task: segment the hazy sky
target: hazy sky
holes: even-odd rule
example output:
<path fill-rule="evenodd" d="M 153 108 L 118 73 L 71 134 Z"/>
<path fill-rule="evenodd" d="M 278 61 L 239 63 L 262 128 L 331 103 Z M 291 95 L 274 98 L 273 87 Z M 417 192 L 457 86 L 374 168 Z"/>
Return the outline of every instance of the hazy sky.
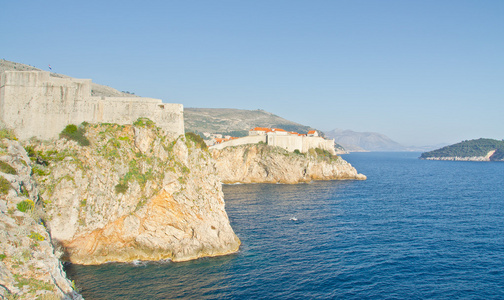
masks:
<path fill-rule="evenodd" d="M 305 0 L 194 1 L 190 0 L 166 1 L 46 1 L 2 0 L 0 12 L 0 58 L 27 64 L 47 70 L 49 63 L 54 71 L 79 78 L 91 78 L 95 82 L 148 97 L 160 98 L 165 102 L 181 103 L 186 107 L 206 107 L 252 109 L 263 109 L 290 120 L 326 131 L 336 128 L 380 132 L 405 145 L 428 145 L 484 137 L 504 139 L 504 0 L 407 1 Z"/>

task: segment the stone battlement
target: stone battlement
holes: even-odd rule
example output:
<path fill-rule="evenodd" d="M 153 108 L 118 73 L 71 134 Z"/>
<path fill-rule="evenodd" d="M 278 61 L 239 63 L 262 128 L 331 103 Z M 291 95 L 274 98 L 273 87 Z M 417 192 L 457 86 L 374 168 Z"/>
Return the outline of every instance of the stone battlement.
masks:
<path fill-rule="evenodd" d="M 150 119 L 169 134 L 177 136 L 184 134 L 183 104 L 164 103 L 159 99 L 136 97 L 97 97 L 91 96 L 91 79 L 58 78 L 50 76 L 50 72 L 38 71 L 5 71 L 0 77 L 0 119 L 9 128 L 13 129 L 17 137 L 23 140 L 33 137 L 41 139 L 48 139 L 57 138 L 60 132 L 69 124 L 79 124 L 83 122 L 96 123 L 104 123 L 131 124 L 140 117 L 145 117 Z"/>
<path fill-rule="evenodd" d="M 249 136 L 229 140 L 213 145 L 208 149 L 215 149 L 219 150 L 227 147 L 248 144 L 264 143 L 275 147 L 279 147 L 291 152 L 297 150 L 303 153 L 305 153 L 312 149 L 318 148 L 329 151 L 332 155 L 336 155 L 334 139 L 330 140 L 319 137 L 316 131 L 311 131 L 306 135 L 293 132 L 288 132 L 282 129 L 274 128 L 255 128 L 249 131 Z"/>

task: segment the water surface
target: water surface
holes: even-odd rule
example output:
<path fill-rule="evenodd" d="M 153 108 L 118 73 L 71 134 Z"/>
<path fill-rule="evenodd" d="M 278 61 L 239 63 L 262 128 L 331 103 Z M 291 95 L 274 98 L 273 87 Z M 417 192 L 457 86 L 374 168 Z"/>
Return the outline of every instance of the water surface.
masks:
<path fill-rule="evenodd" d="M 238 254 L 180 263 L 163 262 L 132 264 L 110 264 L 99 266 L 69 266 L 67 273 L 74 280 L 86 299 L 302 299 L 360 299 L 364 298 L 381 299 L 504 299 L 504 162 L 455 162 L 418 160 L 419 153 L 356 153 L 343 156 L 361 172 L 369 177 L 367 181 L 330 181 L 296 185 L 273 185 L 269 184 L 231 185 L 224 187 L 226 208 L 233 227 L 243 244 Z"/>

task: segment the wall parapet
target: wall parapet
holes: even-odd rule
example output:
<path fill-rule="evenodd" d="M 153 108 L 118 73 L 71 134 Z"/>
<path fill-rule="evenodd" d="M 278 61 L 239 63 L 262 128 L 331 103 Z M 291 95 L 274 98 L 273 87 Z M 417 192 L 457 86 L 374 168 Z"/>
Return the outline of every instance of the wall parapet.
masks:
<path fill-rule="evenodd" d="M 0 118 L 9 128 L 13 129 L 17 137 L 23 140 L 35 137 L 43 140 L 57 138 L 62 129 L 69 124 L 79 124 L 83 122 L 96 123 L 104 123 L 131 124 L 140 117 L 145 117 L 150 119 L 169 134 L 177 136 L 184 134 L 183 104 L 163 103 L 160 99 L 137 97 L 99 97 L 91 96 L 91 79 L 60 78 L 52 77 L 49 72 L 39 71 L 5 71 L 0 78 Z"/>
<path fill-rule="evenodd" d="M 263 142 L 268 145 L 281 148 L 291 152 L 297 150 L 303 153 L 307 153 L 311 149 L 318 148 L 329 151 L 332 155 L 336 155 L 334 138 L 333 140 L 324 139 L 315 134 L 309 135 L 303 135 L 293 132 L 290 133 L 280 129 L 272 130 L 261 130 L 265 128 L 257 128 L 249 131 L 249 136 L 232 139 L 209 147 L 209 149 L 215 149 L 220 150 L 227 147 L 249 144 L 255 144 L 261 142 Z"/>

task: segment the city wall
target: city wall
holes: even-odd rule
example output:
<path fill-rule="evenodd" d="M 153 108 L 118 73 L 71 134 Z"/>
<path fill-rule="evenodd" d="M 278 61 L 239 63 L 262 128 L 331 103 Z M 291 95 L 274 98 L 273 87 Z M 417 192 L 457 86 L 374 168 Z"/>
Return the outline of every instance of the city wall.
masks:
<path fill-rule="evenodd" d="M 35 71 L 7 71 L 1 74 L 0 83 L 0 118 L 8 128 L 12 128 L 19 139 L 27 139 L 35 137 L 43 140 L 57 138 L 60 132 L 69 124 L 79 124 L 83 122 L 96 123 L 104 123 L 131 124 L 140 117 L 147 117 L 168 133 L 176 136 L 184 134 L 183 105 L 163 103 L 160 99 L 137 97 L 91 97 L 91 79 L 60 78 L 52 77 L 49 72 Z"/>
<path fill-rule="evenodd" d="M 302 136 L 285 133 L 269 132 L 263 135 L 252 135 L 231 140 L 210 147 L 210 149 L 222 149 L 226 147 L 243 145 L 246 144 L 255 144 L 261 142 L 263 142 L 271 146 L 280 147 L 290 152 L 298 150 L 302 153 L 306 153 L 310 149 L 318 148 L 326 150 L 335 155 L 336 153 L 334 147 L 334 140 L 328 140 L 321 137 L 309 136 Z"/>

